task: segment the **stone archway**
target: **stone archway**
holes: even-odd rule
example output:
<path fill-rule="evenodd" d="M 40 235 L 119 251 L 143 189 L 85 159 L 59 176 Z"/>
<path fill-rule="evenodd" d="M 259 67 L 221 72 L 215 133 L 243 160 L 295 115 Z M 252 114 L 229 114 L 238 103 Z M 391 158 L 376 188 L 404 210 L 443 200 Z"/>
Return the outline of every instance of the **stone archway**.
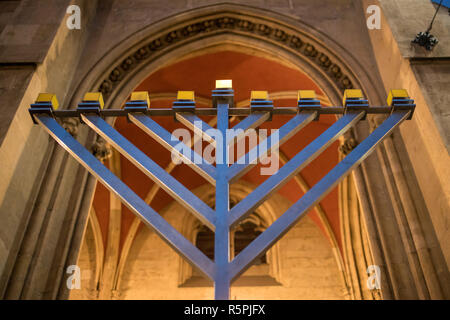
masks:
<path fill-rule="evenodd" d="M 252 71 L 259 72 L 261 63 L 265 63 L 272 72 L 268 72 L 265 82 L 257 81 L 252 81 L 251 77 L 246 76 L 250 72 L 237 71 L 233 71 L 234 79 L 241 84 L 245 81 L 245 90 L 253 85 L 260 87 L 264 87 L 271 92 L 271 97 L 279 103 L 284 103 L 280 100 L 287 99 L 291 103 L 295 103 L 297 96 L 297 91 L 290 91 L 278 92 L 275 90 L 280 90 L 287 89 L 286 84 L 278 79 L 277 73 L 284 74 L 295 74 L 294 78 L 290 78 L 292 82 L 289 87 L 292 90 L 299 88 L 315 88 L 321 92 L 321 90 L 304 74 L 296 71 L 291 65 L 289 69 L 280 65 L 276 62 L 269 61 L 265 58 L 258 57 L 231 51 L 226 51 L 229 55 L 217 53 L 207 53 L 198 57 L 195 57 L 178 62 L 152 74 L 143 82 L 147 83 L 151 79 L 157 82 L 168 83 L 172 83 L 169 90 L 177 90 L 187 83 L 172 82 L 179 78 L 176 74 L 176 70 L 182 69 L 187 74 L 191 75 L 195 73 L 195 69 L 189 69 L 193 65 L 198 65 L 207 59 L 211 60 L 207 67 L 202 65 L 201 70 L 210 70 L 214 65 L 211 61 L 217 60 L 225 62 L 226 60 L 230 61 L 230 57 L 246 57 L 245 60 L 239 60 L 238 65 L 245 61 L 245 65 L 255 65 L 256 70 L 252 68 Z M 328 219 L 323 210 L 317 206 L 317 212 L 320 216 L 319 221 L 315 220 L 315 222 L 320 224 L 326 237 L 329 241 L 338 266 L 340 266 L 336 275 L 342 275 L 343 271 L 343 264 L 335 234 L 330 228 Z M 113 287 L 120 288 L 119 284 L 124 265 L 127 260 L 127 255 L 134 239 L 134 235 L 138 232 L 139 219 L 134 218 L 130 233 L 128 233 L 120 254 L 118 270 Z M 211 76 L 211 71 L 205 73 L 196 73 L 197 78 L 200 74 L 202 79 L 205 78 L 209 80 L 201 81 L 203 85 L 195 87 L 200 91 L 196 93 L 196 99 L 201 106 L 206 106 L 211 102 L 207 98 L 210 92 L 209 85 L 215 78 Z M 151 94 L 152 106 L 158 107 L 158 102 L 169 103 L 177 93 L 169 92 L 163 94 L 160 92 L 167 92 L 163 89 L 150 89 L 139 86 L 138 90 L 149 90 Z M 309 186 L 301 176 L 297 175 L 292 182 L 294 186 L 293 190 L 299 195 L 309 190 Z M 243 88 L 241 85 L 240 88 L 236 93 L 236 101 L 237 105 L 248 105 L 248 100 L 246 94 L 242 94 Z M 154 198 L 155 192 L 153 188 L 142 198 L 152 205 L 157 205 L 158 199 Z M 281 163 L 285 163 L 293 155 L 289 152 L 289 156 L 282 155 Z M 317 125 L 326 127 L 329 123 L 324 117 Z M 139 132 L 135 132 L 129 138 L 138 143 L 135 139 L 139 137 Z M 322 99 L 324 105 L 329 105 L 328 100 L 324 95 Z M 149 146 L 150 140 L 146 144 L 136 144 L 141 147 Z M 337 158 L 337 146 L 336 148 L 332 156 Z M 230 69 L 234 70 L 234 64 L 227 64 Z M 218 72 L 222 74 L 224 70 L 228 70 L 225 66 Z M 171 171 L 173 167 L 169 165 L 166 170 Z M 185 177 L 177 176 L 178 179 L 184 180 Z M 278 83 L 274 88 L 273 83 Z M 125 129 L 123 124 L 119 126 Z M 187 70 L 183 67 L 189 66 Z M 337 208 L 337 197 L 335 205 Z M 297 78 L 303 79 L 300 82 Z M 171 70 L 168 75 L 167 70 Z M 153 146 L 148 150 L 153 150 Z M 295 187 L 297 183 L 300 187 Z M 335 228 L 334 232 L 339 231 Z M 253 61 L 258 61 L 258 63 L 252 62 Z M 124 130 L 122 133 L 127 134 Z M 152 203 L 152 199 L 156 200 Z M 215 125 L 211 122 L 210 125 Z M 330 121 L 334 122 L 332 118 Z M 175 79 L 173 77 L 175 73 Z"/>
<path fill-rule="evenodd" d="M 340 104 L 343 90 L 351 88 L 361 88 L 374 103 L 380 103 L 382 94 L 374 84 L 370 74 L 351 53 L 328 37 L 311 26 L 274 12 L 238 5 L 223 4 L 212 7 L 199 8 L 144 28 L 121 43 L 117 44 L 112 51 L 105 54 L 84 78 L 73 96 L 72 101 L 79 101 L 84 93 L 90 90 L 101 91 L 105 98 L 106 108 L 122 103 L 145 76 L 170 63 L 194 52 L 219 45 L 233 45 L 247 50 L 256 49 L 266 55 L 299 67 L 320 85 L 335 105 Z"/>
<path fill-rule="evenodd" d="M 267 253 L 267 258 L 269 262 L 269 270 L 267 274 L 271 276 L 276 281 L 281 282 L 282 277 L 280 263 L 281 265 L 280 251 L 279 244 L 275 244 Z M 192 215 L 186 212 L 183 216 L 180 231 L 185 237 L 195 243 L 196 233 L 200 224 L 198 222 Z M 276 220 L 277 214 L 273 203 L 266 202 L 258 208 L 257 213 L 260 221 L 264 226 L 266 228 Z M 230 190 L 230 199 L 235 202 L 238 202 L 247 196 L 255 188 L 247 183 L 241 182 L 241 183 L 234 184 Z M 180 264 L 179 279 L 179 284 L 182 285 L 192 276 L 192 267 L 183 259 L 179 257 Z M 199 188 L 198 193 L 200 195 L 200 199 L 209 205 L 213 205 L 214 203 L 215 192 L 206 186 L 204 186 Z"/>
<path fill-rule="evenodd" d="M 228 5 L 215 6 L 213 13 L 210 8 L 201 8 L 145 28 L 122 43 L 117 45 L 113 51 L 105 55 L 84 79 L 71 100 L 78 101 L 84 92 L 99 90 L 107 97 L 106 107 L 121 106 L 130 93 L 146 75 L 176 60 L 197 53 L 199 45 L 204 50 L 211 50 L 220 45 L 226 45 L 237 50 L 256 50 L 267 57 L 275 58 L 294 65 L 302 69 L 323 88 L 333 104 L 338 105 L 344 88 L 361 87 L 373 104 L 381 104 L 381 96 L 379 88 L 366 69 L 358 63 L 357 59 L 327 36 L 317 32 L 314 28 L 274 13 L 240 6 Z M 365 214 L 370 217 L 366 220 L 372 225 L 368 227 L 373 248 L 374 261 L 386 269 L 387 279 L 381 284 L 385 297 L 391 297 L 390 292 L 397 290 L 396 286 L 389 283 L 395 276 L 395 271 L 386 256 L 386 240 L 379 240 L 383 227 L 378 219 L 370 219 L 371 214 L 376 214 L 373 208 L 379 202 L 385 207 L 390 209 L 392 205 L 385 199 L 379 200 L 368 187 L 374 179 L 367 171 L 357 170 L 356 175 L 358 194 L 363 204 Z M 349 135 L 360 139 L 369 133 L 371 128 L 366 123 Z M 379 167 L 386 164 L 377 159 L 372 159 L 372 167 Z M 390 178 L 385 176 L 381 184 L 388 183 Z M 409 281 L 403 277 L 402 282 Z"/>
<path fill-rule="evenodd" d="M 225 48 L 240 52 L 247 52 L 280 62 L 303 71 L 321 86 L 333 104 L 338 105 L 344 88 L 362 87 L 357 76 L 340 57 L 326 46 L 326 42 L 349 57 L 357 69 L 362 70 L 355 59 L 332 41 L 309 26 L 294 26 L 266 14 L 238 6 L 223 5 L 219 10 L 207 14 L 200 9 L 180 17 L 180 22 L 167 27 L 163 21 L 157 32 L 154 25 L 133 36 L 135 44 L 130 47 L 129 40 L 118 45 L 114 51 L 106 55 L 88 75 L 75 96 L 82 94 L 81 87 L 87 87 L 90 81 L 93 92 L 97 89 L 103 93 L 106 101 L 106 107 L 116 107 L 123 104 L 135 87 L 149 74 L 175 61 Z M 337 244 L 332 242 L 337 263 L 342 266 L 342 259 L 338 253 Z M 366 87 L 377 100 L 371 81 L 367 81 Z M 129 248 L 134 237 L 128 237 L 124 248 Z M 133 224 L 131 230 L 137 233 L 139 224 Z M 126 260 L 120 260 L 119 275 Z M 116 274 L 114 281 L 115 285 L 121 280 Z M 362 79 L 366 78 L 363 71 Z M 342 276 L 345 284 L 345 275 Z M 108 66 L 106 61 L 110 61 Z"/>

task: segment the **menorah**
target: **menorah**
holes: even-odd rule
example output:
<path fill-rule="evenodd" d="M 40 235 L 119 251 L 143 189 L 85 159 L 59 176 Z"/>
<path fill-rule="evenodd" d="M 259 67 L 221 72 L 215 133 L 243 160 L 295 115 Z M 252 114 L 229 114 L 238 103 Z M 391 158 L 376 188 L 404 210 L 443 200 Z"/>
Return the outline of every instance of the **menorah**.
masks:
<path fill-rule="evenodd" d="M 358 165 L 405 119 L 411 119 L 416 105 L 405 90 L 391 90 L 388 97 L 388 106 L 370 107 L 361 90 L 345 90 L 342 107 L 322 107 L 313 90 L 302 90 L 298 91 L 298 105 L 294 107 L 274 107 L 266 91 L 253 91 L 249 108 L 234 108 L 234 93 L 230 80 L 218 80 L 212 94 L 213 108 L 196 108 L 194 92 L 180 91 L 172 108 L 151 108 L 148 92 L 134 92 L 123 109 L 103 109 L 104 103 L 101 93 L 87 93 L 76 110 L 59 110 L 56 95 L 42 93 L 29 110 L 33 121 L 41 126 L 82 165 L 112 192 L 119 197 L 124 204 L 179 254 L 214 283 L 216 299 L 225 300 L 229 298 L 231 284 L 288 231 L 335 186 Z M 214 262 L 210 259 L 168 223 L 154 210 L 106 167 L 60 125 L 56 118 L 77 117 L 104 139 L 215 233 Z M 242 251 L 230 261 L 230 230 L 239 223 L 336 140 L 360 121 L 365 119 L 367 114 L 387 114 L 387 118 L 378 127 L 327 174 Z M 125 117 L 169 150 L 175 153 L 216 188 L 215 209 L 210 207 L 135 146 L 104 120 L 105 117 Z M 240 178 L 255 165 L 256 160 L 268 154 L 312 121 L 318 120 L 321 114 L 341 115 L 337 121 L 230 210 L 229 185 Z M 179 151 L 176 147 L 180 142 L 173 139 L 173 135 L 153 120 L 151 116 L 171 116 L 192 130 L 202 129 L 203 138 L 216 148 L 216 158 L 215 165 L 206 161 L 191 161 L 195 157 L 200 157 L 189 145 L 188 154 Z M 271 119 L 272 115 L 292 115 L 291 119 L 277 130 L 280 139 L 259 144 L 257 153 L 249 151 L 245 156 L 245 162 L 229 163 L 228 152 L 235 142 L 245 137 L 246 132 Z M 226 138 L 231 116 L 246 117 L 232 128 L 238 132 L 229 139 L 218 139 L 207 132 L 214 130 Z M 217 127 L 213 129 L 199 118 L 203 115 L 217 116 Z"/>

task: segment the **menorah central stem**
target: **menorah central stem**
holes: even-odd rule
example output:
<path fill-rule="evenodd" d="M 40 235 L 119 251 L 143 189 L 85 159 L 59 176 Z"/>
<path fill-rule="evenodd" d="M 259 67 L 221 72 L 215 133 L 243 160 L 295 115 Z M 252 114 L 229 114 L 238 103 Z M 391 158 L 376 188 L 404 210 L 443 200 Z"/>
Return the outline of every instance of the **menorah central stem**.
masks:
<path fill-rule="evenodd" d="M 214 276 L 215 300 L 228 300 L 230 295 L 230 279 L 229 270 L 230 248 L 230 234 L 228 225 L 229 203 L 229 184 L 227 178 L 228 165 L 227 156 L 227 150 L 226 131 L 229 125 L 228 108 L 228 104 L 218 104 L 217 109 L 217 128 L 223 138 L 216 141 L 216 168 L 217 172 L 216 189 L 216 202 L 215 206 L 216 212 L 215 251 L 215 258 L 216 268 Z"/>

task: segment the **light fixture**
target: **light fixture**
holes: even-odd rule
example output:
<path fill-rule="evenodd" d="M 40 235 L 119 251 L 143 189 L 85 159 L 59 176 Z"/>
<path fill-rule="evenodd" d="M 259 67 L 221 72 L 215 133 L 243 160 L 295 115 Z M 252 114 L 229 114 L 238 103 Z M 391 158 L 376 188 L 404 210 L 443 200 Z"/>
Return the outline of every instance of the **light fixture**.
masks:
<path fill-rule="evenodd" d="M 178 91 L 177 96 L 177 100 L 173 102 L 173 104 L 172 109 L 177 112 L 194 112 L 195 110 L 195 92 L 193 91 Z"/>
<path fill-rule="evenodd" d="M 437 45 L 439 41 L 436 37 L 431 34 L 430 33 L 433 23 L 440 8 L 442 4 L 443 0 L 441 0 L 437 8 L 433 18 L 428 28 L 425 32 L 420 32 L 416 35 L 415 39 L 411 41 L 412 43 L 417 44 L 423 47 L 425 47 L 426 50 L 430 51 Z"/>
<path fill-rule="evenodd" d="M 298 104 L 299 112 L 315 111 L 317 112 L 316 116 L 314 120 L 318 121 L 320 116 L 320 112 L 319 112 L 321 108 L 320 100 L 318 100 L 316 96 L 316 92 L 313 90 L 299 90 L 298 93 Z"/>
<path fill-rule="evenodd" d="M 251 102 L 250 104 L 252 113 L 253 112 L 257 112 L 264 111 L 272 113 L 274 108 L 272 100 L 269 100 L 269 95 L 267 91 L 251 91 Z M 270 121 L 270 116 L 269 119 Z"/>
<path fill-rule="evenodd" d="M 216 80 L 216 84 L 215 88 L 212 92 L 212 104 L 214 108 L 217 108 L 218 103 L 219 104 L 227 104 L 231 107 L 235 106 L 234 105 L 234 92 L 232 88 L 232 80 L 227 79 L 229 80 Z"/>

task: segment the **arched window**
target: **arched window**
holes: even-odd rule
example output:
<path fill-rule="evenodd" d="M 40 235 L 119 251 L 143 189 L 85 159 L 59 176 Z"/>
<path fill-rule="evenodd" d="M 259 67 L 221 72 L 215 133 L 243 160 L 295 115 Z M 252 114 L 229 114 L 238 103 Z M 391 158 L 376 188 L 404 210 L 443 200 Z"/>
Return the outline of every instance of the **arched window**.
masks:
<path fill-rule="evenodd" d="M 263 232 L 262 226 L 257 223 L 261 221 L 260 217 L 254 212 L 249 218 L 245 220 L 234 229 L 231 234 L 231 243 L 232 255 L 233 257 L 237 255 L 257 237 Z M 214 233 L 210 229 L 203 225 L 200 228 L 197 234 L 195 244 L 204 254 L 212 260 L 214 260 Z M 255 265 L 258 265 L 267 263 L 266 253 L 255 262 Z"/>
<path fill-rule="evenodd" d="M 281 285 L 279 281 L 280 275 L 279 271 L 280 269 L 278 250 L 275 245 L 275 249 L 271 249 L 255 261 L 253 265 L 233 283 L 233 286 L 277 286 Z M 232 259 L 241 252 L 269 226 L 263 216 L 263 214 L 255 211 L 230 231 L 230 254 Z M 207 227 L 196 220 L 191 227 L 192 236 L 188 238 L 210 259 L 214 261 L 214 251 L 215 237 L 214 232 Z M 188 265 L 185 261 L 181 261 L 179 287 L 210 287 L 214 284 L 196 269 Z M 214 198 L 213 195 L 211 201 L 206 201 L 214 210 Z M 235 201 L 230 201 L 230 208 L 235 205 Z"/>
<path fill-rule="evenodd" d="M 234 256 L 236 256 L 250 244 L 255 238 L 259 236 L 262 232 L 258 226 L 251 221 L 245 221 L 239 225 L 234 232 Z M 254 264 L 257 265 L 268 263 L 267 262 L 266 254 L 257 259 Z"/>
<path fill-rule="evenodd" d="M 212 260 L 214 260 L 214 233 L 207 227 L 203 225 L 204 226 L 201 226 L 197 234 L 195 243 L 196 247 L 200 249 L 200 251 L 204 253 L 206 256 Z"/>

